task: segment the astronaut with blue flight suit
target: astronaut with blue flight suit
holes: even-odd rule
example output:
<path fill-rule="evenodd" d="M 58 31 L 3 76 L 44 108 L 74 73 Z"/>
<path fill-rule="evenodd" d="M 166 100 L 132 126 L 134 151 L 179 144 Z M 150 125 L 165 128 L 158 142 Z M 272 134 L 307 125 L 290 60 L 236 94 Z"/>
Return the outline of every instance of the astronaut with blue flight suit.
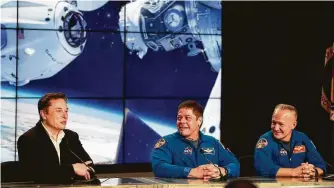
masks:
<path fill-rule="evenodd" d="M 254 165 L 257 175 L 271 177 L 283 176 L 308 178 L 322 176 L 326 171 L 326 165 L 323 159 L 312 142 L 304 133 L 294 130 L 297 124 L 297 112 L 294 106 L 284 104 L 278 104 L 275 108 L 272 118 L 271 127 L 272 130 L 266 133 L 260 137 L 256 145 L 254 156 Z"/>
<path fill-rule="evenodd" d="M 177 125 L 178 132 L 165 136 L 158 140 L 152 152 L 152 166 L 154 174 L 158 177 L 179 178 L 197 178 L 206 180 L 215 179 L 220 179 L 230 177 L 238 177 L 240 173 L 240 164 L 236 157 L 215 138 L 204 134 L 199 130 L 202 124 L 203 118 L 203 110 L 202 106 L 194 101 L 185 101 L 178 106 Z"/>

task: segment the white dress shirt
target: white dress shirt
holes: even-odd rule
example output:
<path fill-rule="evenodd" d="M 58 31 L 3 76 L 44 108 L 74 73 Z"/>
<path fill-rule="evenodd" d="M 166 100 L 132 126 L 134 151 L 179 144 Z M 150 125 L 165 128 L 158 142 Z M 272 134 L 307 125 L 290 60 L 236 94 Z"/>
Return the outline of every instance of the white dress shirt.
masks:
<path fill-rule="evenodd" d="M 58 135 L 55 137 L 50 133 L 46 126 L 42 123 L 42 124 L 49 136 L 49 137 L 53 144 L 57 152 L 59 161 L 59 164 L 61 164 L 60 157 L 60 144 L 65 135 L 64 131 L 63 130 L 59 131 Z"/>

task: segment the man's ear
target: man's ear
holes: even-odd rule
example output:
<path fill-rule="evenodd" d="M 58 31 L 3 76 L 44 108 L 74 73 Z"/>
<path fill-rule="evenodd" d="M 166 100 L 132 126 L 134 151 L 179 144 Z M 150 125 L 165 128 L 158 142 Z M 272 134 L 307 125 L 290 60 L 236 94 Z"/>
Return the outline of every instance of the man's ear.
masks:
<path fill-rule="evenodd" d="M 43 120 L 47 119 L 46 118 L 46 112 L 44 110 L 40 110 L 40 114 Z"/>
<path fill-rule="evenodd" d="M 199 117 L 199 119 L 198 117 L 199 127 L 202 125 L 203 121 L 203 117 Z"/>
<path fill-rule="evenodd" d="M 293 124 L 293 128 L 294 130 L 297 125 L 297 122 L 296 120 Z"/>

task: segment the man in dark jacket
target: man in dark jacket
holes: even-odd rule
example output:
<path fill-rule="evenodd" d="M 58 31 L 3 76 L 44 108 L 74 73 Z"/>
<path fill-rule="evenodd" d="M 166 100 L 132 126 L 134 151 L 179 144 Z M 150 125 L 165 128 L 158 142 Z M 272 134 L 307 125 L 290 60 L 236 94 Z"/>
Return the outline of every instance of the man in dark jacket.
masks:
<path fill-rule="evenodd" d="M 38 103 L 38 110 L 40 115 L 40 119 L 35 126 L 19 137 L 18 142 L 18 148 L 19 162 L 27 179 L 35 181 L 37 183 L 70 183 L 76 179 L 89 180 L 93 173 L 94 169 L 91 167 L 93 163 L 92 160 L 82 146 L 78 134 L 70 130 L 65 129 L 68 117 L 67 97 L 62 93 L 48 93 L 41 98 Z"/>

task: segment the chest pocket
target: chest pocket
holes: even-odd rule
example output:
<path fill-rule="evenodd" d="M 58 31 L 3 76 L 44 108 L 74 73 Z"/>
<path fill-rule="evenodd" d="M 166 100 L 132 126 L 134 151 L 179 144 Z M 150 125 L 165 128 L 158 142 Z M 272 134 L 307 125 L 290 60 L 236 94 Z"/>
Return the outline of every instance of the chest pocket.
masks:
<path fill-rule="evenodd" d="M 196 164 L 194 154 L 195 156 L 194 152 L 197 152 L 191 147 L 184 147 L 183 149 L 181 148 L 175 149 L 171 152 L 173 153 L 172 158 L 172 163 L 177 165 L 191 167 L 196 167 Z"/>
<path fill-rule="evenodd" d="M 217 156 L 219 151 L 218 151 L 212 146 L 204 147 L 206 146 L 201 146 L 200 149 L 200 153 L 201 157 L 199 161 L 201 163 L 206 164 L 211 163 L 208 161 L 209 159 L 212 163 L 217 164 L 219 163 L 219 160 Z"/>
<path fill-rule="evenodd" d="M 280 148 L 279 148 L 273 152 L 273 156 L 271 156 L 277 160 L 275 161 L 274 159 L 274 162 L 275 164 L 283 167 L 288 168 L 290 167 L 290 162 L 289 155 L 288 151 L 284 148 L 282 147 Z"/>
<path fill-rule="evenodd" d="M 305 145 L 301 145 L 297 144 L 299 145 L 296 144 L 292 151 L 292 160 L 294 164 L 298 166 L 305 161 L 306 155 L 306 147 Z"/>

